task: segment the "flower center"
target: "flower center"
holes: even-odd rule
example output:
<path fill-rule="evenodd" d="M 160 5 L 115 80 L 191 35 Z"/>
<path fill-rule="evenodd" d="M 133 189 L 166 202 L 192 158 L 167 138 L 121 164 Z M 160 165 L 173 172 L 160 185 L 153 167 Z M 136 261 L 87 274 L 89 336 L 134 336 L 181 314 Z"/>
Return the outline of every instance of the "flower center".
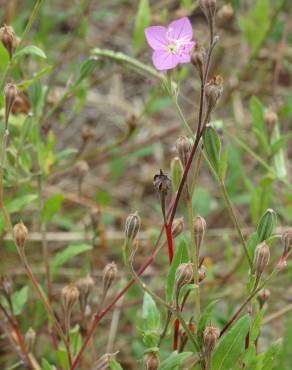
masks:
<path fill-rule="evenodd" d="M 172 54 L 175 54 L 177 52 L 177 48 L 176 44 L 172 43 L 173 44 L 169 44 L 167 47 L 168 52 Z"/>

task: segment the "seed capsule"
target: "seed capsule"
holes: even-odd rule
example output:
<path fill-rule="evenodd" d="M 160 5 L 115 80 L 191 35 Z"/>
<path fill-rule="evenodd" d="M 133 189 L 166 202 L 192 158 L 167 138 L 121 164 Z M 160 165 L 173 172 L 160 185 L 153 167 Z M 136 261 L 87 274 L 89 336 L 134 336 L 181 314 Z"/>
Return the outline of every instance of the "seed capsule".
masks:
<path fill-rule="evenodd" d="M 89 275 L 85 276 L 87 277 L 82 278 L 77 281 L 77 286 L 80 294 L 79 296 L 80 306 L 82 311 L 84 312 L 86 307 L 89 295 L 92 291 L 94 286 L 94 282 L 93 278 Z"/>
<path fill-rule="evenodd" d="M 219 100 L 223 93 L 223 83 L 224 81 L 222 77 L 218 75 L 213 78 L 206 84 L 205 89 L 205 93 L 207 109 L 208 114 L 210 114 L 217 104 Z"/>
<path fill-rule="evenodd" d="M 207 356 L 211 356 L 210 355 L 215 347 L 216 344 L 220 334 L 218 328 L 213 326 L 207 326 L 204 331 L 203 338 L 205 352 Z"/>
<path fill-rule="evenodd" d="M 270 295 L 270 291 L 267 289 L 265 288 L 261 290 L 258 294 L 257 299 L 259 303 L 260 307 L 260 309 L 262 309 L 264 305 L 268 300 Z"/>
<path fill-rule="evenodd" d="M 259 278 L 267 265 L 269 261 L 270 255 L 270 251 L 268 245 L 264 242 L 263 242 L 256 247 L 255 254 L 255 270 L 257 278 Z"/>
<path fill-rule="evenodd" d="M 208 21 L 209 22 L 213 20 L 216 10 L 216 0 L 199 0 L 199 5 L 201 9 Z"/>
<path fill-rule="evenodd" d="M 203 264 L 198 270 L 198 279 L 199 283 L 203 281 L 205 279 L 206 275 L 206 271 L 207 271 L 205 266 Z"/>
<path fill-rule="evenodd" d="M 5 127 L 7 128 L 9 116 L 12 108 L 17 96 L 18 92 L 16 86 L 13 84 L 9 83 L 5 86 L 4 90 L 5 102 Z"/>
<path fill-rule="evenodd" d="M 278 118 L 277 114 L 273 111 L 269 109 L 268 111 L 267 109 L 264 115 L 264 122 L 267 128 L 267 130 L 269 137 L 271 137 L 274 127 L 278 120 Z"/>
<path fill-rule="evenodd" d="M 134 213 L 129 215 L 126 220 L 125 227 L 125 236 L 127 241 L 133 242 L 137 235 L 139 231 L 141 223 L 141 220 L 137 212 Z"/>
<path fill-rule="evenodd" d="M 73 307 L 77 302 L 79 298 L 79 291 L 76 285 L 72 283 L 64 287 L 63 288 L 61 294 L 63 307 L 65 313 L 71 313 Z"/>
<path fill-rule="evenodd" d="M 192 148 L 192 144 L 190 140 L 190 139 L 185 136 L 181 136 L 177 139 L 176 144 L 176 148 L 179 155 L 179 157 L 184 167 L 185 167 L 188 161 Z"/>
<path fill-rule="evenodd" d="M 155 175 L 153 181 L 154 186 L 159 192 L 164 194 L 165 195 L 167 194 L 169 189 L 170 189 L 171 184 L 171 180 L 169 176 L 166 173 L 165 175 L 161 169 L 160 168 L 160 173 Z"/>
<path fill-rule="evenodd" d="M 183 263 L 178 266 L 178 267 L 176 271 L 175 278 L 175 292 L 176 302 L 178 305 L 179 293 L 180 291 L 183 286 L 192 282 L 194 276 L 193 275 L 193 267 L 192 263 Z"/>
<path fill-rule="evenodd" d="M 0 39 L 2 43 L 8 52 L 10 60 L 11 60 L 18 43 L 18 39 L 15 33 L 13 28 L 10 26 L 4 25 L 4 26 L 0 28 Z"/>
<path fill-rule="evenodd" d="M 204 65 L 206 56 L 206 52 L 204 48 L 199 46 L 196 44 L 191 55 L 191 62 L 195 67 L 199 73 L 201 78 L 203 77 Z"/>
<path fill-rule="evenodd" d="M 106 265 L 103 272 L 103 297 L 105 297 L 109 289 L 117 275 L 117 267 L 115 263 L 113 262 L 111 262 Z"/>
<path fill-rule="evenodd" d="M 193 219 L 193 226 L 194 230 L 197 253 L 199 253 L 200 249 L 202 243 L 206 228 L 206 222 L 204 218 L 199 215 Z"/>
<path fill-rule="evenodd" d="M 36 332 L 31 328 L 29 328 L 25 335 L 25 342 L 27 349 L 28 352 L 31 352 L 33 349 L 35 342 L 36 336 Z"/>
<path fill-rule="evenodd" d="M 28 231 L 25 225 L 21 222 L 15 225 L 13 229 L 13 234 L 16 245 L 20 248 L 23 248 L 26 240 L 28 236 Z"/>
<path fill-rule="evenodd" d="M 283 248 L 283 254 L 288 255 L 289 251 L 290 252 L 292 245 L 292 229 L 285 231 L 282 235 L 282 239 L 281 237 Z"/>
<path fill-rule="evenodd" d="M 150 352 L 149 354 L 148 352 L 144 358 L 144 370 L 156 370 L 159 368 L 160 364 L 160 362 L 158 354 L 154 352 Z"/>
<path fill-rule="evenodd" d="M 184 218 L 182 217 L 180 218 L 174 219 L 172 226 L 172 237 L 175 238 L 182 233 L 182 232 L 184 228 Z"/>

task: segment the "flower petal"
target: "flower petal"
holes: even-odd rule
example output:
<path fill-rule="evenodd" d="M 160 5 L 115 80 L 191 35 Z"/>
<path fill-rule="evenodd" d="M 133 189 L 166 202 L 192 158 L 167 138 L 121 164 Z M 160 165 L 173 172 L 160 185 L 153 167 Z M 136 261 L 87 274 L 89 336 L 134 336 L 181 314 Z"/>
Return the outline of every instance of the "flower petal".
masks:
<path fill-rule="evenodd" d="M 172 40 L 181 40 L 179 39 L 187 40 L 191 40 L 193 35 L 193 32 L 191 23 L 188 17 L 184 17 L 170 23 L 167 29 L 167 37 Z"/>
<path fill-rule="evenodd" d="M 166 50 L 155 50 L 153 53 L 152 58 L 155 68 L 161 71 L 175 68 L 179 62 L 179 58 L 176 54 L 172 54 L 170 53 Z"/>
<path fill-rule="evenodd" d="M 166 35 L 167 30 L 165 27 L 159 26 L 153 26 L 145 29 L 144 31 L 146 39 L 150 47 L 155 50 L 163 50 L 167 46 L 167 42 Z"/>

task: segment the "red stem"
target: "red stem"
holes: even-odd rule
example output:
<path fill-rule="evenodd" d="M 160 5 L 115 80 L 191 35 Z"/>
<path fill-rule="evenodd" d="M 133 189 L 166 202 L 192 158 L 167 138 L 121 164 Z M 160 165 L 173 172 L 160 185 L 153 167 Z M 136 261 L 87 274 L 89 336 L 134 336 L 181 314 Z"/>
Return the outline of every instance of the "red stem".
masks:
<path fill-rule="evenodd" d="M 175 352 L 178 348 L 178 343 L 179 327 L 179 321 L 177 318 L 174 323 L 174 336 L 173 345 L 173 349 Z"/>
<path fill-rule="evenodd" d="M 167 241 L 168 253 L 169 257 L 169 261 L 170 265 L 173 259 L 174 251 L 173 242 L 172 233 L 172 229 L 170 225 L 169 224 L 165 224 L 165 229 Z"/>

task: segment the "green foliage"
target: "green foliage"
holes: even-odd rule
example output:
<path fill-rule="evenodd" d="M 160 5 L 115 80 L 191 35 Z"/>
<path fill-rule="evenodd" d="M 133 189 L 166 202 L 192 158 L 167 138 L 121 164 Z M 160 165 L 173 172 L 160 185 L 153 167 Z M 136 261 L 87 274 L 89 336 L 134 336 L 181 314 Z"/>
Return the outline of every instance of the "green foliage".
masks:
<path fill-rule="evenodd" d="M 157 346 L 160 335 L 161 327 L 161 322 L 160 313 L 153 299 L 149 294 L 145 292 L 143 301 L 142 318 L 141 326 L 139 330 L 142 336 L 144 344 L 145 344 L 146 348 L 151 348 Z"/>
<path fill-rule="evenodd" d="M 46 56 L 44 52 L 39 48 L 37 46 L 31 45 L 32 46 L 27 46 L 19 50 L 13 55 L 13 59 L 15 60 L 24 56 L 28 55 L 37 56 L 41 58 L 46 59 Z"/>
<path fill-rule="evenodd" d="M 52 273 L 56 273 L 58 269 L 71 259 L 76 256 L 92 249 L 92 246 L 84 243 L 85 244 L 73 244 L 68 246 L 68 247 L 61 251 L 57 253 L 56 254 L 53 259 L 51 266 L 52 266 Z"/>
<path fill-rule="evenodd" d="M 179 364 L 180 365 L 187 359 L 192 355 L 192 352 L 186 352 L 178 353 L 175 351 L 176 352 L 172 352 L 169 357 L 162 361 L 160 365 L 159 370 L 174 370 L 178 369 Z"/>
<path fill-rule="evenodd" d="M 61 194 L 55 194 L 46 200 L 43 208 L 41 211 L 41 218 L 42 222 L 47 223 L 52 220 L 53 216 L 61 209 L 62 204 L 64 200 L 64 196 Z"/>
<path fill-rule="evenodd" d="M 212 358 L 212 370 L 226 370 L 232 368 L 244 350 L 245 338 L 249 329 L 249 315 L 245 315 L 233 324 L 231 328 L 219 341 L 214 351 Z"/>
<path fill-rule="evenodd" d="M 149 26 L 150 22 L 150 8 L 149 1 L 147 0 L 140 0 L 139 3 L 138 9 L 135 21 L 135 25 L 133 37 L 133 46 L 135 53 L 137 53 L 143 48 L 145 41 L 144 33 L 144 29 Z"/>
<path fill-rule="evenodd" d="M 13 310 L 15 315 L 19 315 L 21 314 L 24 307 L 27 302 L 28 298 L 28 286 L 25 286 L 20 289 L 20 290 L 13 293 L 12 296 L 12 302 Z"/>
<path fill-rule="evenodd" d="M 252 53 L 255 53 L 261 45 L 265 39 L 268 31 L 270 27 L 270 0 L 256 0 L 247 14 L 243 17 L 239 17 L 239 24 L 242 31 L 243 36 L 245 40 L 251 48 Z"/>

